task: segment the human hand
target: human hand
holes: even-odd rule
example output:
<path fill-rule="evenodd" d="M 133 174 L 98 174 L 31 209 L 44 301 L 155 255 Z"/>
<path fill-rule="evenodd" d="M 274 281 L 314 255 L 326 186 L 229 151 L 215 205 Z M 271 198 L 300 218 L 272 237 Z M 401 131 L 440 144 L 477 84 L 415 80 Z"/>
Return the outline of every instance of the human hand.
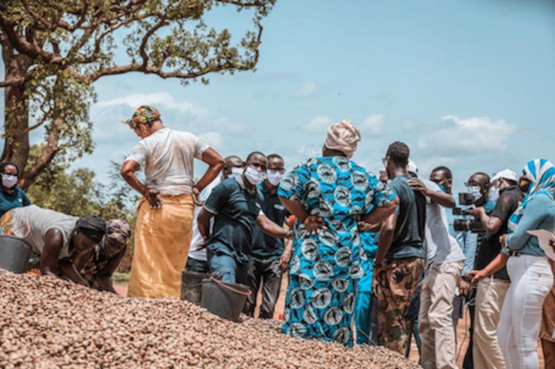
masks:
<path fill-rule="evenodd" d="M 429 195 L 429 191 L 423 182 L 423 181 L 417 178 L 412 178 L 407 181 L 407 183 L 411 188 L 412 190 L 416 191 L 420 191 L 424 196 L 428 196 Z"/>
<path fill-rule="evenodd" d="M 358 232 L 360 233 L 371 232 L 375 232 L 376 230 L 377 225 L 374 225 L 363 221 L 360 216 L 357 216 L 357 224 Z"/>
<path fill-rule="evenodd" d="M 483 207 L 480 207 L 476 208 L 468 210 L 468 211 L 475 219 L 480 220 L 481 218 L 482 213 L 485 211 Z"/>
<path fill-rule="evenodd" d="M 200 192 L 197 187 L 193 187 L 192 190 L 192 195 L 193 201 L 195 205 L 196 206 L 200 207 L 204 205 L 204 201 L 200 200 Z"/>
<path fill-rule="evenodd" d="M 311 235 L 319 234 L 322 229 L 327 229 L 327 227 L 323 226 L 323 219 L 320 217 L 314 215 L 310 215 L 303 220 L 303 224 L 308 234 Z"/>
<path fill-rule="evenodd" d="M 506 244 L 506 240 L 508 236 L 508 234 L 504 234 L 499 237 L 499 242 L 501 246 L 501 248 L 503 248 L 507 246 Z"/>
<path fill-rule="evenodd" d="M 487 276 L 487 275 L 482 268 L 482 270 L 472 270 L 466 274 L 473 277 L 471 281 L 472 284 L 476 284 Z"/>
<path fill-rule="evenodd" d="M 154 189 L 149 189 L 145 192 L 145 196 L 151 207 L 151 209 L 160 209 L 162 206 L 162 202 L 158 195 L 159 195 L 159 191 L 153 190 Z"/>
<path fill-rule="evenodd" d="M 466 296 L 470 293 L 471 287 L 470 283 L 466 281 L 463 279 L 461 279 L 459 283 L 459 289 L 462 295 Z"/>
<path fill-rule="evenodd" d="M 289 269 L 289 265 L 291 258 L 291 250 L 290 248 L 286 248 L 284 252 L 282 254 L 279 261 L 279 267 L 282 272 L 282 273 L 287 271 Z"/>

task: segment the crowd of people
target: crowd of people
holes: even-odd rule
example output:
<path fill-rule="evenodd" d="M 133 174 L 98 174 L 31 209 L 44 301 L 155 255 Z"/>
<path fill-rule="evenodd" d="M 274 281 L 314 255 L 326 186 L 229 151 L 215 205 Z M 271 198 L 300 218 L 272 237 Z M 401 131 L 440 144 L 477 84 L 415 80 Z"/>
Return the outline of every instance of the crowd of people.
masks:
<path fill-rule="evenodd" d="M 408 356 L 413 334 L 416 338 L 423 368 L 457 368 L 457 324 L 467 305 L 470 318 L 469 343 L 462 368 L 539 368 L 537 338 L 541 336 L 546 367 L 555 367 L 555 291 L 553 287 L 554 263 L 546 255 L 553 255 L 555 232 L 555 167 L 546 159 L 535 159 L 526 164 L 521 177 L 509 169 L 499 170 L 493 177 L 477 171 L 464 183 L 468 190 L 455 198 L 452 192 L 454 178 L 449 167 L 437 166 L 427 179 L 421 178 L 406 143 L 394 142 L 387 148 L 379 177 L 351 160 L 361 139 L 360 132 L 349 120 L 330 125 L 319 157 L 310 158 L 287 171 L 283 156 L 255 151 L 243 159 L 236 155 L 224 157 L 192 134 L 165 128 L 158 110 L 150 106 L 140 106 L 126 122 L 141 139 L 121 166 L 122 177 L 141 195 L 134 235 L 134 248 L 128 296 L 148 298 L 179 297 L 182 270 L 210 274 L 226 283 L 245 284 L 253 291 L 244 308 L 244 313 L 254 317 L 260 290 L 259 318 L 273 318 L 283 278 L 287 278 L 283 333 L 296 337 L 329 340 L 349 346 L 356 344 L 381 345 Z M 25 238 L 40 257 L 40 271 L 101 290 L 114 292 L 110 278 L 124 254 L 132 229 L 122 220 L 107 221 L 93 216 L 81 219 L 34 206 L 17 185 L 18 167 L 3 162 L 0 202 L 2 232 Z M 193 163 L 195 158 L 209 165 L 205 173 L 194 182 Z M 547 242 L 528 231 L 548 231 Z M 146 178 L 143 183 L 135 176 L 142 166 Z"/>

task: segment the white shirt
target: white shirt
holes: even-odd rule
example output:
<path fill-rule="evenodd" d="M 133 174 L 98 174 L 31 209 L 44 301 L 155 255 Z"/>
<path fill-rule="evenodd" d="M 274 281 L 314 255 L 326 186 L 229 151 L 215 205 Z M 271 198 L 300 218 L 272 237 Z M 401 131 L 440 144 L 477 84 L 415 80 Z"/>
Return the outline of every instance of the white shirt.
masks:
<path fill-rule="evenodd" d="M 198 216 L 203 206 L 195 206 L 193 222 L 192 224 L 193 230 L 193 234 L 190 245 L 188 256 L 189 257 L 196 260 L 207 261 L 207 253 L 206 248 L 199 250 L 195 250 L 205 242 L 199 231 L 198 226 Z M 212 191 L 217 185 L 221 183 L 221 178 L 218 176 L 215 180 L 211 182 L 208 186 L 201 191 L 199 195 L 199 199 L 203 202 L 208 199 Z M 212 228 L 214 221 L 213 216 L 210 221 L 210 228 Z"/>
<path fill-rule="evenodd" d="M 465 257 L 457 241 L 449 232 L 449 225 L 445 208 L 437 203 L 433 203 L 430 198 L 426 198 L 427 202 L 426 208 L 425 247 L 427 254 L 427 265 L 432 265 L 464 261 Z M 434 192 L 441 191 L 440 187 L 434 182 L 423 180 L 423 182 L 428 189 Z"/>
<path fill-rule="evenodd" d="M 201 159 L 204 151 L 210 147 L 191 133 L 178 131 L 174 131 L 168 128 L 163 128 L 142 140 L 134 147 L 126 161 L 132 160 L 144 167 L 147 188 L 159 191 L 162 194 L 173 195 L 188 194 L 192 193 L 193 179 L 194 158 Z"/>

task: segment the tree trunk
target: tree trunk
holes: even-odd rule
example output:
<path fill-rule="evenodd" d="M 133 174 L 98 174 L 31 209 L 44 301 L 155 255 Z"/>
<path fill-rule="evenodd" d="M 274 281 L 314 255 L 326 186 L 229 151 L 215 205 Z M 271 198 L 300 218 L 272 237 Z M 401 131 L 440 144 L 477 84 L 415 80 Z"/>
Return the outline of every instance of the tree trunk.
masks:
<path fill-rule="evenodd" d="M 4 114 L 5 118 L 4 147 L 0 161 L 10 161 L 17 165 L 22 173 L 28 161 L 30 147 L 28 130 L 29 118 L 28 104 L 25 94 L 25 78 L 28 68 L 33 64 L 29 57 L 17 53 L 10 45 L 3 34 L 0 34 L 0 42 L 2 45 L 2 56 L 5 68 L 5 109 Z"/>

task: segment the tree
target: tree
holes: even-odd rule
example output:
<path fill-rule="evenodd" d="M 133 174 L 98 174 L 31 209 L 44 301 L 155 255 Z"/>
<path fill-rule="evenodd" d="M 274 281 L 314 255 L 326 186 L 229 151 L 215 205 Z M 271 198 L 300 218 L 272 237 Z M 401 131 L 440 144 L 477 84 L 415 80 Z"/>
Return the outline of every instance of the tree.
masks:
<path fill-rule="evenodd" d="M 28 162 L 30 149 L 29 132 L 43 126 L 46 132 L 44 150 L 25 169 L 19 185 L 26 189 L 50 165 L 56 156 L 65 156 L 70 160 L 92 151 L 94 146 L 90 134 L 89 105 L 96 100 L 93 83 L 103 77 L 133 72 L 157 75 L 163 78 L 178 78 L 185 84 L 199 78 L 206 84 L 209 73 L 253 70 L 258 62 L 262 31 L 261 20 L 268 14 L 276 0 L 0 0 L 0 42 L 5 70 L 5 80 L 0 82 L 0 87 L 5 89 L 4 149 L 0 160 L 14 162 L 22 169 Z M 244 34 L 238 43 L 232 44 L 232 34 L 226 29 L 219 31 L 206 25 L 204 15 L 216 6 L 234 7 L 238 11 L 252 10 L 253 14 L 253 28 Z"/>

